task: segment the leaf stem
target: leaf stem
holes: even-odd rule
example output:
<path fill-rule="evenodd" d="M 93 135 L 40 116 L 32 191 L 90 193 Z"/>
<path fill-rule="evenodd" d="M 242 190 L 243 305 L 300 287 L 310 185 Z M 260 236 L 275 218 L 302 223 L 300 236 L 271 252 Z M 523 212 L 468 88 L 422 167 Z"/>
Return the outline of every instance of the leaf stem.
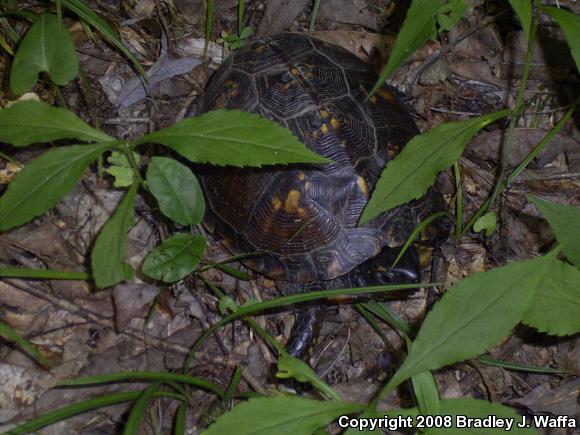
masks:
<path fill-rule="evenodd" d="M 463 204 L 462 191 L 461 174 L 458 160 L 453 165 L 456 188 L 455 203 L 456 221 L 455 225 L 456 241 L 460 241 L 462 232 L 463 212 Z"/>
<path fill-rule="evenodd" d="M 146 190 L 148 190 L 145 182 L 141 175 L 140 168 L 134 157 L 132 147 L 129 143 L 125 143 L 120 147 L 120 151 L 124 154 L 128 161 L 139 184 Z"/>
<path fill-rule="evenodd" d="M 524 110 L 525 106 L 523 102 L 532 61 L 533 47 L 535 36 L 539 19 L 540 9 L 540 1 L 536 0 L 534 13 L 528 41 L 527 42 L 527 48 L 523 72 L 516 98 L 514 113 L 511 117 L 502 150 L 502 158 L 500 166 L 500 172 L 494 189 L 489 199 L 488 209 L 492 207 L 498 196 L 504 187 L 508 168 L 512 142 L 513 142 L 513 133 L 518 121 Z"/>

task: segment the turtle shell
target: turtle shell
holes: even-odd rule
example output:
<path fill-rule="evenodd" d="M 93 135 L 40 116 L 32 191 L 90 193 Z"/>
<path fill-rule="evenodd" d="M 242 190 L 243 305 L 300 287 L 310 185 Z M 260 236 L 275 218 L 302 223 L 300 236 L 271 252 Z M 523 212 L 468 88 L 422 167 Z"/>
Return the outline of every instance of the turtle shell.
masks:
<path fill-rule="evenodd" d="M 210 82 L 197 107 L 197 114 L 217 109 L 236 109 L 259 114 L 288 128 L 310 149 L 333 160 L 332 164 L 276 166 L 258 169 L 238 168 L 208 168 L 200 174 L 209 209 L 206 220 L 211 229 L 233 253 L 261 251 L 264 255 L 246 260 L 249 267 L 273 279 L 302 282 L 334 279 L 346 273 L 380 252 L 383 247 L 401 245 L 428 210 L 423 199 L 390 211 L 357 228 L 357 223 L 382 169 L 419 130 L 395 89 L 385 85 L 375 95 L 367 98 L 377 78 L 368 65 L 346 50 L 311 37 L 297 34 L 280 34 L 250 40 L 223 63 Z"/>

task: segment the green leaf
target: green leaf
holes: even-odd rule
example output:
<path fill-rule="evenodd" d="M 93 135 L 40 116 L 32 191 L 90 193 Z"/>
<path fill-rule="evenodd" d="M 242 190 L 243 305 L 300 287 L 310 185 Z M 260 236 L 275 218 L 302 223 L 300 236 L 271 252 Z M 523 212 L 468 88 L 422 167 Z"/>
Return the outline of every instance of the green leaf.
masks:
<path fill-rule="evenodd" d="M 123 372 L 107 373 L 99 375 L 93 375 L 69 380 L 59 383 L 59 386 L 85 386 L 102 384 L 107 383 L 139 381 L 157 381 L 165 383 L 174 383 L 195 386 L 213 393 L 222 398 L 225 392 L 217 385 L 204 379 L 184 374 L 167 372 L 143 371 L 129 371 Z"/>
<path fill-rule="evenodd" d="M 440 434 L 444 435 L 461 433 L 462 434 L 499 435 L 508 433 L 535 435 L 539 434 L 534 429 L 517 427 L 518 423 L 525 425 L 525 423 L 532 424 L 531 419 L 525 420 L 512 408 L 496 403 L 469 398 L 463 398 L 459 399 L 452 399 L 442 400 L 437 414 L 444 417 L 444 419 L 447 415 L 453 427 L 449 429 L 440 428 L 426 430 L 425 434 L 433 435 Z M 475 420 L 488 422 L 487 426 L 482 428 L 467 427 L 466 425 L 469 418 L 471 418 L 472 425 Z M 508 432 L 506 424 L 513 424 Z M 499 427 L 501 423 L 504 427 Z"/>
<path fill-rule="evenodd" d="M 212 267 L 221 271 L 234 278 L 245 281 L 249 281 L 253 279 L 253 278 L 250 274 L 243 271 L 238 268 L 232 267 L 225 264 L 217 264 Z"/>
<path fill-rule="evenodd" d="M 218 110 L 182 120 L 172 126 L 149 134 L 140 139 L 138 143 L 154 142 L 162 144 L 174 150 L 192 162 L 201 163 L 211 163 L 216 165 L 257 166 L 268 164 L 301 163 L 307 162 L 326 163 L 331 161 L 309 150 L 287 129 L 276 123 L 254 114 L 238 111 Z"/>
<path fill-rule="evenodd" d="M 255 398 L 236 406 L 229 412 L 221 415 L 202 435 L 234 434 L 241 435 L 249 434 L 256 435 L 286 435 L 311 434 L 317 429 L 323 427 L 341 415 L 354 413 L 363 409 L 363 405 L 343 402 L 320 401 L 296 397 L 274 397 L 270 398 Z"/>
<path fill-rule="evenodd" d="M 187 420 L 186 422 L 187 412 L 188 407 L 186 401 L 180 404 L 175 417 L 175 422 L 173 432 L 173 434 L 178 435 L 186 435 Z"/>
<path fill-rule="evenodd" d="M 0 336 L 6 340 L 14 343 L 17 345 L 34 359 L 38 363 L 43 366 L 48 368 L 52 366 L 49 360 L 44 357 L 37 349 L 33 344 L 23 338 L 15 331 L 7 325 L 0 321 Z"/>
<path fill-rule="evenodd" d="M 117 151 L 113 151 L 106 160 L 109 164 L 126 168 L 131 168 L 131 164 L 124 153 Z M 133 158 L 136 162 L 139 162 L 142 156 L 138 153 L 133 151 L 132 150 Z"/>
<path fill-rule="evenodd" d="M 62 27 L 55 15 L 45 14 L 40 16 L 27 32 L 20 44 L 12 65 L 10 76 L 10 88 L 14 93 L 19 95 L 28 92 L 37 81 L 39 73 L 46 72 L 54 83 L 61 86 L 66 84 L 76 77 L 79 67 L 76 51 L 68 30 Z"/>
<path fill-rule="evenodd" d="M 439 409 L 440 404 L 439 393 L 434 377 L 430 371 L 425 371 L 412 377 L 412 383 L 414 392 L 420 412 L 424 415 L 435 415 Z"/>
<path fill-rule="evenodd" d="M 460 280 L 437 302 L 424 321 L 415 341 L 411 345 L 406 359 L 384 390 L 382 396 L 408 378 L 427 370 L 435 370 L 447 365 L 477 356 L 498 343 L 503 338 L 508 335 L 512 328 L 522 319 L 548 269 L 553 257 L 550 255 L 539 258 L 510 264 Z"/>
<path fill-rule="evenodd" d="M 443 3 L 442 0 L 414 0 L 407 11 L 407 15 L 399 32 L 387 64 L 382 71 L 379 78 L 371 91 L 371 94 L 375 93 L 400 65 L 413 53 L 436 35 L 436 17 L 440 8 Z"/>
<path fill-rule="evenodd" d="M 248 26 L 243 28 L 240 34 L 240 39 L 245 39 L 251 36 L 253 32 L 253 28 Z"/>
<path fill-rule="evenodd" d="M 154 398 L 154 396 L 160 389 L 163 384 L 159 382 L 155 382 L 143 390 L 139 397 L 135 402 L 132 408 L 128 418 L 124 426 L 123 435 L 137 435 L 140 431 L 141 424 L 145 417 L 145 414 L 150 401 Z"/>
<path fill-rule="evenodd" d="M 537 328 L 540 332 L 562 336 L 575 334 L 580 332 L 580 270 L 562 261 L 555 261 L 551 265 L 545 278 L 539 287 L 534 301 L 523 315 L 523 322 L 530 326 Z"/>
<path fill-rule="evenodd" d="M 512 8 L 516 13 L 519 19 L 526 39 L 526 43 L 528 40 L 529 42 L 532 23 L 532 16 L 533 12 L 532 7 L 532 1 L 528 0 L 508 0 Z"/>
<path fill-rule="evenodd" d="M 93 248 L 91 255 L 91 264 L 95 285 L 99 288 L 105 288 L 116 284 L 121 281 L 133 278 L 133 270 L 130 265 L 125 262 L 127 234 L 133 224 L 134 216 L 133 208 L 137 187 L 135 183 L 129 190 L 115 211 L 113 215 L 101 230 Z"/>
<path fill-rule="evenodd" d="M 132 185 L 134 180 L 134 173 L 130 163 L 125 154 L 118 151 L 113 151 L 107 159 L 107 162 L 112 165 L 104 170 L 115 178 L 113 183 L 114 187 L 122 188 L 127 187 Z M 140 154 L 132 151 L 134 162 L 139 162 L 141 158 Z"/>
<path fill-rule="evenodd" d="M 32 269 L 21 267 L 4 267 L 0 266 L 0 277 L 13 277 L 35 279 L 65 280 L 89 280 L 89 275 L 84 272 L 73 272 L 49 269 Z"/>
<path fill-rule="evenodd" d="M 442 5 L 438 11 L 436 19 L 439 25 L 439 31 L 450 31 L 457 23 L 465 13 L 468 10 L 469 6 L 464 0 L 449 0 L 444 4 Z"/>
<path fill-rule="evenodd" d="M 63 5 L 101 33 L 104 37 L 127 57 L 131 61 L 135 68 L 142 77 L 146 79 L 146 74 L 142 67 L 137 60 L 127 48 L 114 30 L 110 26 L 107 22 L 90 9 L 82 0 L 62 0 Z"/>
<path fill-rule="evenodd" d="M 485 231 L 485 235 L 488 236 L 492 234 L 495 230 L 497 223 L 497 217 L 495 212 L 488 212 L 482 216 L 474 223 L 473 228 L 474 231 L 477 232 Z"/>
<path fill-rule="evenodd" d="M 276 378 L 285 379 L 293 378 L 302 383 L 308 382 L 309 383 L 330 399 L 340 401 L 341 397 L 327 384 L 304 362 L 286 353 L 282 353 L 279 358 L 278 363 L 278 373 L 276 373 Z"/>
<path fill-rule="evenodd" d="M 33 101 L 22 101 L 14 104 L 10 108 L 0 109 L 0 141 L 17 146 L 26 146 L 34 143 L 47 142 L 63 139 L 73 139 L 90 142 L 101 142 L 114 141 L 115 139 L 104 133 L 91 127 L 71 112 L 65 109 L 53 107 L 45 103 Z"/>
<path fill-rule="evenodd" d="M 580 207 L 556 204 L 528 195 L 527 198 L 542 214 L 548 222 L 557 239 L 563 246 L 563 250 L 568 259 L 578 267 L 580 267 Z"/>
<path fill-rule="evenodd" d="M 422 196 L 434 182 L 439 172 L 447 169 L 457 160 L 472 137 L 481 129 L 493 122 L 509 114 L 510 111 L 505 110 L 470 119 L 451 123 L 442 124 L 426 133 L 416 136 L 406 145 L 398 156 L 387 164 L 378 181 L 371 198 L 364 210 L 359 224 L 362 225 L 383 212 Z"/>
<path fill-rule="evenodd" d="M 165 216 L 182 225 L 196 225 L 200 223 L 204 215 L 205 207 L 202 190 L 196 177 L 189 168 L 173 159 L 164 157 L 153 157 L 148 165 L 147 174 L 147 181 L 149 190 L 157 200 L 161 211 Z"/>
<path fill-rule="evenodd" d="M 105 169 L 105 171 L 114 177 L 113 186 L 117 188 L 122 188 L 127 187 L 132 185 L 134 181 L 134 174 L 132 169 L 130 168 L 118 166 L 111 166 Z"/>
<path fill-rule="evenodd" d="M 206 242 L 204 237 L 200 235 L 193 235 L 182 233 L 173 236 L 164 241 L 161 245 L 157 246 L 146 258 L 142 268 L 144 273 L 153 278 L 161 280 L 165 282 L 176 282 L 188 275 L 194 270 L 205 252 Z"/>
<path fill-rule="evenodd" d="M 575 61 L 578 71 L 580 71 L 580 16 L 568 11 L 554 7 L 544 7 L 544 11 L 550 15 L 558 24 L 564 33 L 572 54 L 572 56 Z"/>
<path fill-rule="evenodd" d="M 30 434 L 45 426 L 56 423 L 91 410 L 135 400 L 139 397 L 140 392 L 124 392 L 109 394 L 69 405 L 50 412 L 28 421 L 5 433 L 11 435 Z M 183 400 L 180 396 L 170 392 L 157 392 L 154 397 L 167 397 L 178 400 Z"/>
<path fill-rule="evenodd" d="M 4 194 L 0 199 L 0 231 L 5 231 L 28 222 L 37 216 L 49 210 L 74 187 L 89 164 L 109 148 L 111 143 L 84 145 L 75 145 L 49 150 L 26 166 L 10 184 Z"/>

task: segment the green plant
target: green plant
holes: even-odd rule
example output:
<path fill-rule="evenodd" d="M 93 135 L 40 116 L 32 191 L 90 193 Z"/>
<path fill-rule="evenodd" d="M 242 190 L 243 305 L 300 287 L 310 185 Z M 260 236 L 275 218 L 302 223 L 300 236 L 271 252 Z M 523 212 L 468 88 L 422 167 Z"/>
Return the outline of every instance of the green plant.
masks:
<path fill-rule="evenodd" d="M 217 40 L 218 43 L 222 44 L 226 50 L 234 51 L 242 46 L 244 40 L 248 38 L 252 35 L 253 31 L 251 27 L 245 27 L 237 34 L 229 34 L 225 31 L 221 31 L 221 36 Z"/>
<path fill-rule="evenodd" d="M 83 24 L 98 31 L 104 38 L 130 60 L 137 72 L 146 79 L 145 73 L 138 61 L 122 42 L 118 35 L 109 24 L 86 5 L 83 0 L 56 0 L 57 15 L 47 14 L 38 15 L 27 10 L 18 8 L 14 2 L 4 2 L 0 7 L 3 15 L 12 17 L 23 18 L 33 23 L 21 42 L 19 34 L 14 30 L 6 18 L 0 18 L 0 26 L 9 37 L 8 41 L 0 35 L 0 44 L 8 54 L 14 54 L 10 40 L 13 45 L 20 44 L 13 63 L 13 70 L 10 76 L 10 87 L 14 93 L 21 94 L 28 91 L 36 81 L 38 73 L 44 72 L 48 74 L 55 85 L 63 85 L 75 78 L 78 72 L 78 59 L 70 36 L 63 25 L 62 18 L 63 8 L 73 13 L 82 20 Z"/>
<path fill-rule="evenodd" d="M 398 417 L 410 421 L 411 427 L 431 433 L 453 428 L 459 415 L 478 417 L 493 415 L 520 421 L 514 410 L 502 405 L 474 399 L 441 399 L 431 371 L 483 354 L 521 322 L 549 334 L 564 336 L 580 332 L 580 208 L 549 203 L 534 197 L 528 198 L 546 218 L 559 243 L 548 255 L 506 265 L 460 280 L 436 303 L 417 332 L 376 302 L 358 306 L 371 323 L 374 316 L 397 326 L 407 339 L 408 353 L 401 366 L 369 405 L 346 402 L 303 363 L 288 356 L 278 343 L 254 322 L 250 315 L 288 305 L 345 294 L 370 293 L 417 287 L 413 285 L 319 291 L 239 305 L 212 286 L 227 316 L 207 330 L 196 342 L 183 368 L 186 372 L 196 350 L 213 331 L 234 320 L 243 319 L 279 353 L 278 376 L 312 384 L 324 400 L 312 400 L 296 396 L 252 398 L 219 417 L 204 433 L 311 433 L 346 414 L 362 413 L 360 417 Z M 92 273 L 97 287 L 105 287 L 130 277 L 132 272 L 124 261 L 124 240 L 132 219 L 132 203 L 139 185 L 157 198 L 161 212 L 172 221 L 189 226 L 200 222 L 204 203 L 192 172 L 182 164 L 164 157 L 153 157 L 144 178 L 133 150 L 147 142 L 160 143 L 192 161 L 218 164 L 249 165 L 317 161 L 285 131 L 252 115 L 222 111 L 187 120 L 127 143 L 118 141 L 84 123 L 69 112 L 39 103 L 23 102 L 0 111 L 0 140 L 20 147 L 36 142 L 70 139 L 86 143 L 54 148 L 26 167 L 0 200 L 0 232 L 22 224 L 51 208 L 77 182 L 85 168 L 101 154 L 114 150 L 122 154 L 133 175 L 128 192 L 112 218 L 102 231 L 92 253 Z M 467 120 L 443 125 L 413 139 L 397 159 L 387 166 L 364 213 L 361 222 L 424 194 L 439 172 L 455 165 L 457 187 L 461 188 L 461 176 L 456 163 L 466 144 L 482 127 L 507 116 L 510 120 L 502 160 L 506 162 L 515 121 L 522 113 L 526 75 L 525 71 L 514 108 Z M 83 385 L 132 379 L 148 380 L 152 385 L 139 393 L 122 393 L 73 405 L 26 423 L 11 433 L 24 433 L 75 414 L 122 401 L 135 401 L 127 429 L 133 432 L 149 399 L 164 396 L 187 403 L 186 384 L 212 391 L 220 401 L 227 395 L 208 381 L 183 375 L 151 373 L 124 373 L 77 380 L 67 385 Z M 413 52 L 439 31 L 451 28 L 466 10 L 464 1 L 414 0 L 394 50 L 377 87 Z M 169 238 L 151 254 L 143 268 L 152 276 L 172 283 L 196 269 L 203 280 L 203 271 L 216 266 L 233 273 L 225 264 L 199 266 L 205 243 L 199 236 L 183 233 Z M 542 6 L 539 1 L 511 0 L 511 4 L 520 19 L 528 41 L 527 72 L 530 67 L 532 42 L 542 11 L 553 17 L 563 29 L 580 70 L 580 19 L 569 12 Z M 497 198 L 568 121 L 579 103 L 578 99 L 548 134 L 512 172 L 500 171 L 493 193 L 464 229 L 458 224 L 457 237 L 476 226 L 481 230 L 494 231 L 491 207 Z M 417 407 L 377 412 L 379 400 L 410 379 Z M 66 279 L 69 275 L 56 271 L 32 271 L 28 269 L 0 269 L 0 276 L 58 276 Z M 261 132 L 277 133 L 284 144 L 270 154 L 260 146 Z M 248 139 L 242 144 L 218 140 L 209 133 L 217 126 L 229 125 L 220 135 Z M 183 431 L 184 405 L 178 411 L 179 426 Z M 103 246 L 116 246 L 115 255 L 106 255 Z M 205 140 L 215 141 L 215 147 L 201 147 Z M 530 433 L 532 429 L 514 427 L 515 432 Z M 213 2 L 208 2 L 208 17 L 213 16 Z M 503 433 L 504 429 L 489 429 L 484 433 Z M 432 426 L 437 420 L 444 427 L 438 431 Z M 47 181 L 43 184 L 33 183 L 39 176 Z M 179 183 L 187 183 L 188 189 L 178 189 Z M 229 151 L 212 152 L 220 146 Z M 461 216 L 461 204 L 457 205 L 457 214 Z M 346 433 L 359 433 L 352 427 Z M 566 260 L 556 258 L 564 253 Z"/>

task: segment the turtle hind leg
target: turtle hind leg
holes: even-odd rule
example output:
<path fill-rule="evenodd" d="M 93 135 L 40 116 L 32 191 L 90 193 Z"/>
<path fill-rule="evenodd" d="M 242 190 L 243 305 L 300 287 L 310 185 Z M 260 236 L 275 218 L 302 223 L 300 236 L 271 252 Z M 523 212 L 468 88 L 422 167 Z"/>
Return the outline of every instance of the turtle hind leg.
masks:
<path fill-rule="evenodd" d="M 323 307 L 319 305 L 311 305 L 301 309 L 298 313 L 287 343 L 286 348 L 290 355 L 298 358 L 302 358 L 310 348 L 314 339 L 318 334 L 322 321 Z"/>
<path fill-rule="evenodd" d="M 297 315 L 288 340 L 286 346 L 288 353 L 293 356 L 301 359 L 311 347 L 313 340 L 317 336 L 321 326 L 326 304 L 322 301 L 314 301 L 312 304 L 299 306 L 297 310 Z M 283 295 L 298 294 L 316 290 L 326 289 L 328 285 L 324 282 L 298 283 L 285 282 L 281 281 L 276 284 L 278 289 Z"/>

